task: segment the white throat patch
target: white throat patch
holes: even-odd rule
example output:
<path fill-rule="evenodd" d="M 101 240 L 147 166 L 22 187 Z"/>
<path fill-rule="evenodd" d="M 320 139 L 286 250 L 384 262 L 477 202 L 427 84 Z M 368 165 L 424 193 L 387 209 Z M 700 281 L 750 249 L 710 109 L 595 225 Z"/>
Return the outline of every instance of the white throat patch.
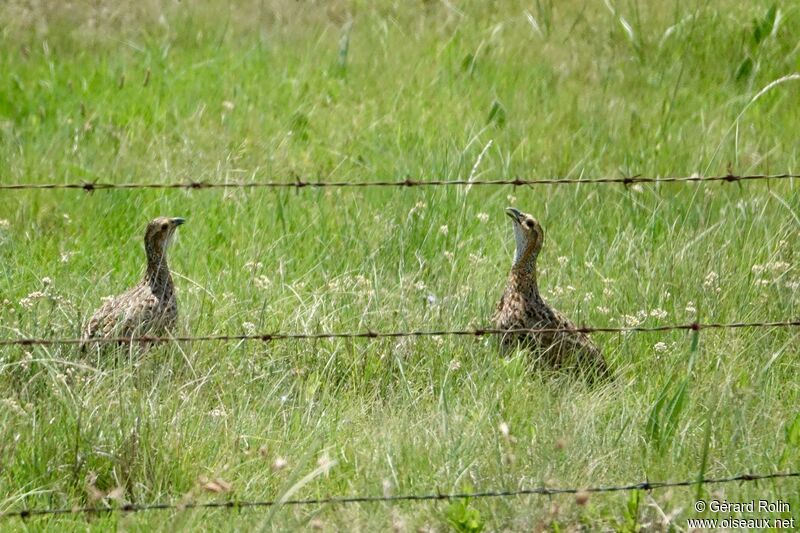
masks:
<path fill-rule="evenodd" d="M 514 262 L 514 265 L 518 264 L 521 259 L 523 254 L 527 247 L 528 243 L 528 239 L 523 230 L 520 224 L 512 221 L 514 233 L 516 244 L 516 250 Z"/>

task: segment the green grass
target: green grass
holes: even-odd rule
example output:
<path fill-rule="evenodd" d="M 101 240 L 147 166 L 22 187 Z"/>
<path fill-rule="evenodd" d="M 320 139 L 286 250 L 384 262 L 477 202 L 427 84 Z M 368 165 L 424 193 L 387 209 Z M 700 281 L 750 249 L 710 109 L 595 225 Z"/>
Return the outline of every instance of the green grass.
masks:
<path fill-rule="evenodd" d="M 181 180 L 346 180 L 646 176 L 797 171 L 800 81 L 788 79 L 756 98 L 767 84 L 800 70 L 800 11 L 793 4 L 750 2 L 608 2 L 496 2 L 243 2 L 232 8 L 205 2 L 32 4 L 13 0 L 0 6 L 0 182 L 155 182 Z M 72 347 L 5 347 L 0 352 L 0 510 L 91 504 L 90 492 L 122 487 L 124 501 L 141 503 L 318 496 L 604 485 L 799 469 L 799 333 L 789 329 L 732 330 L 595 336 L 619 376 L 615 384 L 594 389 L 570 378 L 531 369 L 524 352 L 503 359 L 491 341 L 462 338 L 255 343 L 191 343 L 158 347 L 141 357 L 84 358 Z M 0 194 L 0 336 L 74 336 L 101 299 L 135 282 L 143 269 L 142 233 L 147 220 L 161 214 L 188 218 L 170 255 L 180 294 L 179 334 L 474 327 L 487 325 L 511 260 L 513 241 L 503 209 L 509 203 L 538 216 L 547 231 L 540 283 L 550 301 L 577 322 L 594 325 L 788 319 L 800 316 L 800 196 L 796 181 L 701 185 L 500 187 L 387 189 L 176 191 L 25 191 Z M 442 530 L 475 517 L 489 530 L 658 527 L 666 514 L 683 530 L 698 494 L 733 501 L 783 498 L 800 520 L 797 479 L 655 492 L 637 499 L 626 493 L 594 495 L 582 506 L 569 496 L 472 500 L 468 504 L 422 503 L 277 508 L 272 510 L 163 512 L 3 520 L 1 529 L 98 530 L 275 529 Z M 226 480 L 233 491 L 217 495 L 198 489 L 201 478 Z"/>

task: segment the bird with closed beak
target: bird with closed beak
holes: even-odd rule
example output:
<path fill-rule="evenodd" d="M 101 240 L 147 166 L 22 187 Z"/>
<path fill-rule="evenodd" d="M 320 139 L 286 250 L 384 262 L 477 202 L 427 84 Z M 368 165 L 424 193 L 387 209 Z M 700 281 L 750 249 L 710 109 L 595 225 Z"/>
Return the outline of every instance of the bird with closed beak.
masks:
<path fill-rule="evenodd" d="M 602 353 L 595 343 L 585 334 L 577 330 L 570 320 L 547 304 L 541 297 L 538 286 L 537 261 L 544 242 L 544 232 L 541 225 L 534 217 L 510 206 L 505 213 L 511 218 L 516 247 L 515 255 L 504 292 L 497 307 L 494 317 L 495 328 L 509 332 L 502 336 L 501 344 L 505 351 L 519 346 L 536 352 L 547 365 L 553 368 L 574 370 L 590 379 L 610 377 L 610 372 Z M 537 332 L 529 331 L 519 332 L 514 330 L 558 330 Z"/>
<path fill-rule="evenodd" d="M 174 284 L 167 261 L 167 251 L 178 227 L 186 221 L 182 218 L 158 217 L 150 222 L 147 226 L 144 239 L 147 262 L 144 278 L 136 285 L 127 291 L 108 300 L 94 312 L 86 327 L 82 345 L 83 348 L 95 338 L 129 338 L 135 336 L 152 336 L 161 335 L 175 324 L 178 314 L 178 310 Z"/>

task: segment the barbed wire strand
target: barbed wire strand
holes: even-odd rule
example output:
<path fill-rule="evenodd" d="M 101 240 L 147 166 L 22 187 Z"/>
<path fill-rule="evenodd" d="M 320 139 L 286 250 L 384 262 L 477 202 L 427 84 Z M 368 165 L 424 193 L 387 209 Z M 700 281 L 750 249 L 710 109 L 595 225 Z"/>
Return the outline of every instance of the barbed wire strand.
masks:
<path fill-rule="evenodd" d="M 141 504 L 123 504 L 117 507 L 84 507 L 32 509 L 0 512 L 0 519 L 14 517 L 24 518 L 46 515 L 83 514 L 95 514 L 119 512 L 135 512 L 169 510 L 208 509 L 236 509 L 266 507 L 286 505 L 298 506 L 311 505 L 333 505 L 363 503 L 388 503 L 515 497 L 527 495 L 545 495 L 549 496 L 563 494 L 624 492 L 629 491 L 648 491 L 656 489 L 739 482 L 751 482 L 764 480 L 800 477 L 800 471 L 763 474 L 744 474 L 736 476 L 719 478 L 708 478 L 671 482 L 652 482 L 648 481 L 618 486 L 575 488 L 550 488 L 546 487 L 506 490 L 494 490 L 478 492 L 409 494 L 400 495 L 328 497 L 321 498 L 251 501 L 202 502 Z"/>
<path fill-rule="evenodd" d="M 0 190 L 30 190 L 79 189 L 88 192 L 116 189 L 186 189 L 191 190 L 206 189 L 261 188 L 329 188 L 406 187 L 459 186 L 501 186 L 505 185 L 518 186 L 599 184 L 621 184 L 625 185 L 657 183 L 714 182 L 734 182 L 758 180 L 776 180 L 800 178 L 800 174 L 784 173 L 779 174 L 726 175 L 708 176 L 693 175 L 687 176 L 641 177 L 559 178 L 480 180 L 416 180 L 409 178 L 402 180 L 364 181 L 304 181 L 298 178 L 293 181 L 226 181 L 222 182 L 204 181 L 194 181 L 154 183 L 123 183 L 77 182 L 39 184 L 35 183 L 18 183 L 0 184 Z"/>
<path fill-rule="evenodd" d="M 464 336 L 480 337 L 494 335 L 533 334 L 569 332 L 576 333 L 616 333 L 639 332 L 659 332 L 675 330 L 683 330 L 698 331 L 710 329 L 719 329 L 796 327 L 800 326 L 800 320 L 766 322 L 693 323 L 652 326 L 592 327 L 513 329 L 492 329 L 389 331 L 325 332 L 315 333 L 285 333 L 281 332 L 248 334 L 188 336 L 147 336 L 92 338 L 30 338 L 0 339 L 0 346 L 17 345 L 54 345 L 120 343 L 152 343 L 206 341 L 259 341 L 268 342 L 288 340 L 357 339 L 367 339 L 411 337 Z"/>

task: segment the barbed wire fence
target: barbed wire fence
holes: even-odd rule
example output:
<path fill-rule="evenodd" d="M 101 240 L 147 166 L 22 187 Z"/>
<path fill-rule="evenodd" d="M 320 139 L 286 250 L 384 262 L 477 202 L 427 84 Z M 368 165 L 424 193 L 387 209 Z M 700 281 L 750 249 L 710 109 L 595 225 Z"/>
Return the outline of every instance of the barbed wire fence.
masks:
<path fill-rule="evenodd" d="M 611 184 L 621 184 L 627 186 L 639 184 L 723 182 L 730 183 L 734 182 L 764 180 L 789 180 L 800 178 L 800 174 L 789 173 L 737 175 L 729 173 L 725 175 L 707 176 L 696 175 L 684 176 L 642 177 L 556 178 L 480 180 L 463 179 L 453 180 L 421 180 L 408 178 L 401 180 L 352 181 L 306 181 L 298 177 L 291 181 L 192 181 L 137 183 L 68 182 L 62 183 L 16 183 L 0 184 L 0 190 L 42 190 L 75 189 L 91 192 L 103 190 L 124 189 L 175 189 L 198 190 L 206 189 L 305 188 L 429 187 L 456 186 L 521 186 L 554 185 Z"/>
<path fill-rule="evenodd" d="M 800 319 L 794 320 L 765 322 L 691 323 L 650 326 L 593 327 L 535 328 L 506 329 L 482 328 L 446 330 L 371 331 L 300 333 L 274 332 L 247 334 L 227 334 L 192 336 L 149 336 L 81 338 L 24 338 L 0 339 L 0 346 L 19 345 L 25 346 L 38 345 L 64 345 L 106 343 L 147 343 L 192 342 L 258 341 L 269 342 L 292 340 L 357 339 L 375 339 L 409 337 L 438 337 L 445 336 L 468 337 L 478 337 L 523 334 L 564 333 L 607 333 L 660 332 L 680 330 L 697 332 L 712 329 L 771 328 L 788 328 L 800 326 Z"/>
<path fill-rule="evenodd" d="M 422 502 L 515 497 L 530 495 L 551 496 L 555 495 L 647 491 L 673 487 L 752 482 L 800 477 L 800 471 L 759 474 L 743 474 L 730 477 L 658 482 L 646 481 L 617 486 L 553 488 L 545 487 L 470 492 L 436 493 L 374 496 L 367 495 L 347 496 L 328 496 L 320 498 L 243 501 L 238 500 L 206 502 L 158 503 L 145 504 L 125 503 L 116 506 L 97 507 L 42 508 L 0 511 L 0 519 L 19 518 L 24 519 L 47 515 L 130 513 L 150 511 L 180 511 L 194 509 L 215 509 L 228 510 L 282 506 L 364 504 L 408 502 Z M 730 173 L 716 176 L 699 176 L 567 178 L 481 180 L 414 180 L 410 178 L 392 181 L 304 181 L 297 177 L 294 181 L 190 181 L 154 183 L 102 183 L 98 182 L 32 183 L 14 183 L 0 184 L 0 190 L 82 190 L 89 193 L 102 190 L 165 189 L 203 190 L 207 189 L 306 188 L 332 188 L 472 186 L 516 186 L 604 184 L 621 184 L 627 187 L 636 184 L 733 182 L 769 180 L 792 180 L 800 177 L 794 173 L 737 175 Z M 305 333 L 278 332 L 234 335 L 172 336 L 142 336 L 86 339 L 78 338 L 22 338 L 0 339 L 0 346 L 71 345 L 86 343 L 142 343 L 252 341 L 271 342 L 289 340 L 354 339 L 378 339 L 405 337 L 434 337 L 445 336 L 478 337 L 517 334 L 534 334 L 564 332 L 599 333 L 659 332 L 680 330 L 697 332 L 712 329 L 767 328 L 788 328 L 800 326 L 800 320 L 706 323 L 698 322 L 651 326 L 595 327 L 516 329 L 508 330 L 492 329 L 419 330 L 413 331 L 368 331 Z"/>
<path fill-rule="evenodd" d="M 599 487 L 580 487 L 557 488 L 543 487 L 502 490 L 491 490 L 476 492 L 431 493 L 375 496 L 364 495 L 354 496 L 329 496 L 320 498 L 298 499 L 281 499 L 250 501 L 232 500 L 228 501 L 138 504 L 129 503 L 116 506 L 100 507 L 40 508 L 17 510 L 0 512 L 0 519 L 4 519 L 16 517 L 24 519 L 46 515 L 101 514 L 120 512 L 130 513 L 152 511 L 180 511 L 196 509 L 210 509 L 232 510 L 283 506 L 368 504 L 410 502 L 423 502 L 516 497 L 529 495 L 548 496 L 568 494 L 583 494 L 644 491 L 712 484 L 716 485 L 740 482 L 753 482 L 800 477 L 800 471 L 792 471 L 763 474 L 745 474 L 729 477 L 659 482 L 646 481 L 624 485 Z"/>

